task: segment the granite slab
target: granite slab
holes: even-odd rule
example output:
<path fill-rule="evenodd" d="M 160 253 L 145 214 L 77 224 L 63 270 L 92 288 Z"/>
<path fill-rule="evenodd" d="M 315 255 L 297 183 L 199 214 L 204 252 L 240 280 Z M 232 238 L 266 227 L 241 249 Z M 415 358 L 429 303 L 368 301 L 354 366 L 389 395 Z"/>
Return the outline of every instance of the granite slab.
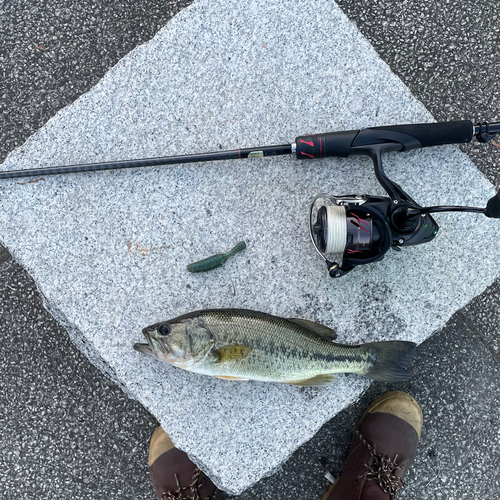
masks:
<path fill-rule="evenodd" d="M 45 299 L 45 306 L 68 330 L 73 340 L 92 362 L 155 415 L 176 443 L 223 489 L 236 495 L 276 469 L 299 446 L 313 436 L 322 424 L 355 400 L 370 382 L 355 376 L 340 376 L 331 387 L 316 389 L 250 382 L 232 383 L 191 374 L 143 357 L 131 349 L 146 325 L 196 309 L 219 307 L 244 307 L 287 317 L 304 317 L 336 328 L 340 342 L 351 343 L 392 339 L 422 341 L 444 325 L 451 315 L 490 285 L 500 272 L 496 258 L 484 266 L 484 258 L 498 251 L 499 222 L 468 214 L 437 214 L 441 229 L 433 243 L 393 253 L 382 262 L 356 270 L 340 280 L 332 281 L 308 240 L 307 215 L 310 201 L 318 192 L 383 194 L 368 159 L 328 159 L 310 163 L 282 157 L 2 181 L 0 185 L 0 241 L 31 274 Z M 158 156 L 287 143 L 301 134 L 398 123 L 425 122 L 434 119 L 379 57 L 335 3 L 322 0 L 302 4 L 252 0 L 219 3 L 197 0 L 173 19 L 151 41 L 136 48 L 107 73 L 94 88 L 58 114 L 4 161 L 2 170 Z M 452 146 L 386 156 L 386 172 L 420 203 L 484 205 L 495 189 L 462 152 Z M 248 249 L 211 274 L 191 275 L 185 270 L 188 263 L 227 249 L 244 239 Z"/>

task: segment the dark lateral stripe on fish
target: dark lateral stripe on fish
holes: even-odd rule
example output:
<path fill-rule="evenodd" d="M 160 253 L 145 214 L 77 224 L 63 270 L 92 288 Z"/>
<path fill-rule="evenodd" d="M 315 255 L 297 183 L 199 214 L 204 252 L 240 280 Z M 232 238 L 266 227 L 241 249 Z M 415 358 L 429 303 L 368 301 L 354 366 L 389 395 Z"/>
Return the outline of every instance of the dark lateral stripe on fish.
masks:
<path fill-rule="evenodd" d="M 366 361 L 366 358 L 358 354 L 352 355 L 338 355 L 326 354 L 328 355 L 324 356 L 324 360 L 330 362 L 337 362 L 342 363 L 346 362 L 357 363 L 362 363 Z"/>
<path fill-rule="evenodd" d="M 257 344 L 258 347 L 269 350 L 271 349 L 280 353 L 283 357 L 294 358 L 303 358 L 304 360 L 315 361 L 337 362 L 342 363 L 348 362 L 349 363 L 363 363 L 369 361 L 369 354 L 363 351 L 358 352 L 346 355 L 317 352 L 307 352 L 295 347 L 289 347 L 282 345 L 279 346 L 271 344 L 267 346 L 260 346 Z M 345 347 L 345 346 L 338 344 L 339 348 Z M 336 346 L 337 344 L 331 343 L 332 346 Z M 350 346 L 349 347 L 355 348 L 359 346 Z"/>

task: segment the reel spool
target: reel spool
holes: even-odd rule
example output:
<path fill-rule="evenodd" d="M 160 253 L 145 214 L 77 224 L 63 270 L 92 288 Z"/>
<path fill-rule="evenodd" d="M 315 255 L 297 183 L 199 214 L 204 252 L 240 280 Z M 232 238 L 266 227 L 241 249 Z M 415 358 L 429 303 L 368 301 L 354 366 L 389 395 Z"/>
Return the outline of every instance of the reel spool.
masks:
<path fill-rule="evenodd" d="M 324 253 L 342 253 L 346 251 L 349 253 L 360 253 L 369 249 L 380 240 L 380 233 L 370 214 L 366 213 L 357 214 L 351 209 L 347 211 L 345 205 L 324 205 L 319 208 L 316 221 L 313 227 L 313 232 L 316 237 L 316 242 L 320 251 Z"/>

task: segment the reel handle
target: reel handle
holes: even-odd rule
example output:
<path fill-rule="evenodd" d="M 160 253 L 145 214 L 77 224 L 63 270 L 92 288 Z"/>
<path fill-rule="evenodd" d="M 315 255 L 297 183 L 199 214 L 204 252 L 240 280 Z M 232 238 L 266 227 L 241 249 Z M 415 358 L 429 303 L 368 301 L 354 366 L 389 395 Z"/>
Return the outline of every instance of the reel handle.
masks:
<path fill-rule="evenodd" d="M 485 209 L 485 214 L 487 217 L 494 218 L 500 218 L 500 192 L 499 190 L 487 203 L 487 205 Z"/>
<path fill-rule="evenodd" d="M 297 137 L 295 141 L 297 159 L 308 159 L 330 157 L 347 157 L 353 153 L 352 148 L 363 146 L 364 147 L 380 144 L 400 144 L 403 151 L 424 147 L 470 142 L 475 134 L 473 123 L 469 120 L 462 121 L 400 125 L 376 127 L 358 130 L 324 133 Z"/>

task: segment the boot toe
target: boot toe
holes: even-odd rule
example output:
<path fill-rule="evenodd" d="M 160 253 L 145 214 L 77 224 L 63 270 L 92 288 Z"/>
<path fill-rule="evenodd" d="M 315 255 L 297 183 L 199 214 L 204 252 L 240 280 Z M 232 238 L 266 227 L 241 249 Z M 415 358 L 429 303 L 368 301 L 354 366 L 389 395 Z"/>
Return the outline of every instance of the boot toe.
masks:
<path fill-rule="evenodd" d="M 150 468 L 159 456 L 175 447 L 171 440 L 162 428 L 163 427 L 158 427 L 154 432 L 150 440 L 149 453 L 148 464 Z"/>
<path fill-rule="evenodd" d="M 402 391 L 393 391 L 384 394 L 374 401 L 364 413 L 362 420 L 369 414 L 382 413 L 393 415 L 405 421 L 414 428 L 420 440 L 423 422 L 423 414 L 420 406 L 412 396 Z"/>
<path fill-rule="evenodd" d="M 176 448 L 169 437 L 162 428 L 158 427 L 153 434 L 150 442 L 149 457 L 149 468 L 154 490 L 158 499 L 177 498 L 185 500 L 206 499 L 214 500 L 220 498 L 219 491 L 206 475 L 192 462 L 186 453 Z"/>
<path fill-rule="evenodd" d="M 369 406 L 358 423 L 344 471 L 325 496 L 324 500 L 392 500 L 397 491 L 405 487 L 403 478 L 414 459 L 422 429 L 423 418 L 420 406 L 412 396 L 400 391 L 392 391 L 381 396 Z"/>

